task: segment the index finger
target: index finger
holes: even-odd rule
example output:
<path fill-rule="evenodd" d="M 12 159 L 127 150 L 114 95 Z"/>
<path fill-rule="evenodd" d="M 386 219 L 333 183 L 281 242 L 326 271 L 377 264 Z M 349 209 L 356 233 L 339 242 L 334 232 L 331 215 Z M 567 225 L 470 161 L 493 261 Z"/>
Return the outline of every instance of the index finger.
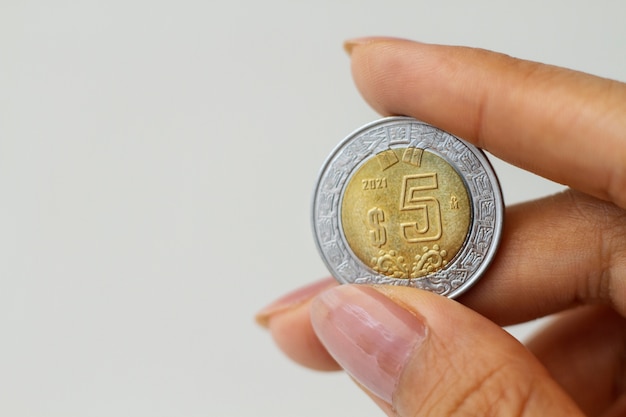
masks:
<path fill-rule="evenodd" d="M 380 113 L 408 115 L 441 128 L 469 141 L 506 161 L 545 177 L 600 198 L 611 201 L 622 207 L 626 207 L 626 120 L 626 84 L 570 70 L 517 59 L 493 52 L 463 47 L 432 45 L 390 38 L 368 38 L 346 42 L 346 49 L 351 53 L 353 77 L 364 98 Z"/>

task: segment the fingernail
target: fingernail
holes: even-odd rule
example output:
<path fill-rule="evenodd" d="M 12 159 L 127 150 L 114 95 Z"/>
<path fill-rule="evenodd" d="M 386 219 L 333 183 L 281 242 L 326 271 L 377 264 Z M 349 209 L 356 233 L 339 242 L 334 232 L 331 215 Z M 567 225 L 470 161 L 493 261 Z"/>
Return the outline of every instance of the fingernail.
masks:
<path fill-rule="evenodd" d="M 325 292 L 315 299 L 312 306 L 311 315 L 313 326 L 319 338 L 332 356 L 351 376 L 375 395 L 390 403 L 404 367 L 413 351 L 424 341 L 427 331 L 423 319 L 403 308 L 378 291 L 370 287 L 357 285 L 345 285 Z"/>
<path fill-rule="evenodd" d="M 373 42 L 382 38 L 372 37 L 361 37 L 359 38 L 355 38 L 346 40 L 343 45 L 344 50 L 345 50 L 348 55 L 351 55 L 355 47 L 359 46 L 360 45 L 365 45 Z"/>
<path fill-rule="evenodd" d="M 384 41 L 407 41 L 400 38 L 377 36 L 371 36 L 369 37 L 361 37 L 345 40 L 343 46 L 344 49 L 348 55 L 352 55 L 352 53 L 356 47 Z M 420 43 L 422 42 L 409 41 L 415 43 Z"/>
<path fill-rule="evenodd" d="M 272 317 L 283 312 L 290 310 L 310 300 L 325 289 L 330 288 L 337 285 L 337 281 L 331 277 L 308 285 L 286 294 L 262 309 L 256 314 L 255 319 L 257 323 L 263 327 L 267 328 Z"/>

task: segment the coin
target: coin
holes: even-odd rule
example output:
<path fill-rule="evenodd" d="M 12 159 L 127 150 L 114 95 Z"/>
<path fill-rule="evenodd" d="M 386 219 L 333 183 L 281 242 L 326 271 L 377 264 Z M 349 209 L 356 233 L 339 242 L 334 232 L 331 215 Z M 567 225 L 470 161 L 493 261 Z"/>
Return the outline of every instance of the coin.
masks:
<path fill-rule="evenodd" d="M 409 117 L 388 117 L 369 124 L 349 135 L 331 154 L 321 169 L 315 189 L 313 201 L 313 230 L 318 249 L 331 274 L 341 283 L 355 283 L 405 285 L 427 290 L 453 298 L 464 292 L 480 278 L 494 257 L 501 237 L 504 211 L 501 190 L 495 173 L 485 154 L 478 148 L 442 130 Z"/>

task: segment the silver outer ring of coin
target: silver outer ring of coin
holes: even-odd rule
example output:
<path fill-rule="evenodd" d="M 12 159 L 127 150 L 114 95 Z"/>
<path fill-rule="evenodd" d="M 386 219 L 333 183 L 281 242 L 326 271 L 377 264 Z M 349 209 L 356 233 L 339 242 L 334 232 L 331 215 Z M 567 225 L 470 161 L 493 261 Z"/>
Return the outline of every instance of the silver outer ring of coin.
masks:
<path fill-rule="evenodd" d="M 341 283 L 384 284 L 416 287 L 453 298 L 457 297 L 471 287 L 487 269 L 495 254 L 501 237 L 504 211 L 503 200 L 498 180 L 492 167 L 484 153 L 474 146 L 444 131 L 409 117 L 387 117 L 366 125 L 352 133 L 334 149 L 322 167 L 314 192 L 312 218 L 315 241 L 322 258 L 332 275 Z M 382 275 L 367 266 L 352 252 L 343 232 L 341 221 L 341 210 L 342 196 L 351 177 L 369 157 L 395 147 L 416 147 L 434 152 L 454 167 L 465 183 L 472 204 L 470 229 L 463 245 L 457 254 L 445 268 L 421 278 L 401 279 Z"/>

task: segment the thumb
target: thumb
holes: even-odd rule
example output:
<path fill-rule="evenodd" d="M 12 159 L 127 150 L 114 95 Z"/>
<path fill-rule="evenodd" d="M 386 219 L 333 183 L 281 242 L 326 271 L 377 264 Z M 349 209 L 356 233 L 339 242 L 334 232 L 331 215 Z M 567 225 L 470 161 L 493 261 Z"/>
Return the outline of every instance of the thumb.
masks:
<path fill-rule="evenodd" d="M 311 308 L 311 317 L 314 330 L 328 351 L 351 376 L 371 394 L 383 401 L 382 406 L 385 411 L 402 416 L 451 416 L 456 415 L 523 416 L 543 415 L 558 416 L 578 416 L 582 415 L 574 403 L 550 377 L 538 360 L 516 340 L 497 325 L 455 301 L 427 292 L 406 287 L 345 285 L 327 291 L 316 298 Z"/>

